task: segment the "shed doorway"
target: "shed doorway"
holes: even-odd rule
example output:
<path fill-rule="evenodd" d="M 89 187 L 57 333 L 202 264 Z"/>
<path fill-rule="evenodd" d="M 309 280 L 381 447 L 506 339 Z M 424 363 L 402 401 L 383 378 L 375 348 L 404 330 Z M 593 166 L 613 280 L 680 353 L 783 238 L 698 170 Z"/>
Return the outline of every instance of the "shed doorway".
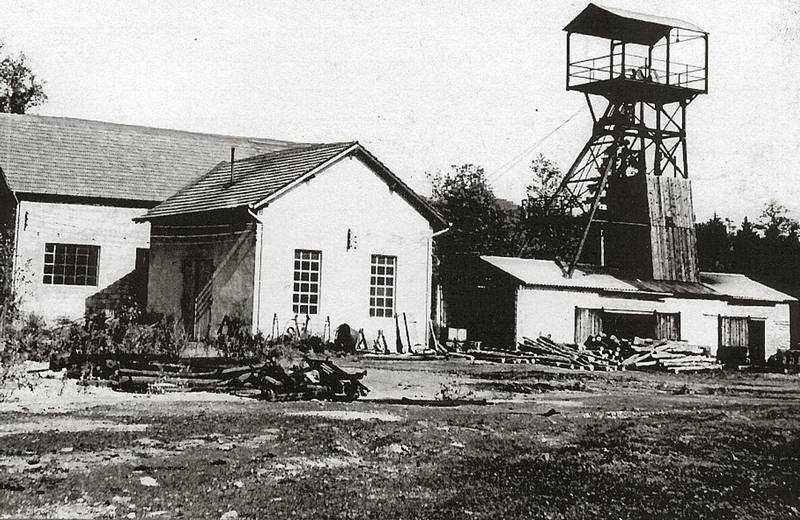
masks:
<path fill-rule="evenodd" d="M 740 365 L 748 363 L 759 365 L 765 364 L 765 320 L 746 317 L 719 316 L 719 341 L 718 358 L 725 363 L 731 365 Z"/>
<path fill-rule="evenodd" d="M 670 340 L 681 340 L 681 326 L 680 313 L 665 313 L 653 311 L 644 311 L 593 309 L 576 307 L 575 314 L 575 341 L 577 345 L 585 341 L 587 337 L 601 334 L 612 335 L 618 338 L 632 340 L 636 337 Z"/>
<path fill-rule="evenodd" d="M 190 340 L 197 340 L 207 337 L 210 331 L 213 289 L 212 285 L 214 268 L 213 259 L 203 258 L 188 260 L 184 273 L 183 314 L 185 318 L 184 325 L 187 334 Z"/>

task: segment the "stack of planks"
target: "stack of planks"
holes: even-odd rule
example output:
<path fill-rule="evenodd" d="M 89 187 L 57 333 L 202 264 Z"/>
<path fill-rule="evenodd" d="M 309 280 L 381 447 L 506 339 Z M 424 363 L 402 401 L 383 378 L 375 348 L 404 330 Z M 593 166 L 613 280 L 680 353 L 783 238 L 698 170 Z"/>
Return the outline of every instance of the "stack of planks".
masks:
<path fill-rule="evenodd" d="M 633 342 L 602 335 L 588 338 L 582 347 L 558 343 L 543 335 L 533 339 L 525 337 L 515 348 L 486 350 L 474 348 L 468 350 L 464 353 L 472 359 L 500 363 L 527 363 L 576 370 L 601 371 L 611 371 L 632 369 L 669 371 L 674 373 L 685 372 L 693 372 L 722 369 L 722 365 L 717 359 L 708 355 L 708 348 L 679 341 L 646 339 L 636 338 Z"/>
<path fill-rule="evenodd" d="M 515 349 L 495 350 L 488 350 L 470 349 L 465 353 L 475 359 L 503 363 L 525 363 L 577 370 L 598 370 L 609 371 L 618 369 L 619 363 L 615 360 L 601 358 L 589 352 L 579 350 L 576 346 L 557 343 L 545 336 L 541 336 L 535 339 L 524 337 Z"/>
<path fill-rule="evenodd" d="M 685 342 L 672 340 L 660 340 L 635 338 L 633 342 L 618 339 L 613 336 L 602 335 L 588 338 L 584 345 L 587 351 L 596 352 L 600 355 L 612 357 L 618 360 L 622 369 L 647 369 L 677 372 L 693 372 L 722 369 L 722 365 L 717 359 L 708 355 L 710 348 L 703 346 L 689 344 Z"/>

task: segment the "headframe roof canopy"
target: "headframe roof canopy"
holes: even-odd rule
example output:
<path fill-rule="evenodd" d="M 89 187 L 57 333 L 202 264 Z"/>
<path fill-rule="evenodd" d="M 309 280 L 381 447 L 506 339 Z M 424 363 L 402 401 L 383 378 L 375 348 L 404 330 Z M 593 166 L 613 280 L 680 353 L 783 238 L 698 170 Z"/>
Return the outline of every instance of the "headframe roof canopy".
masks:
<path fill-rule="evenodd" d="M 677 28 L 704 34 L 707 32 L 692 23 L 677 19 L 657 16 L 629 11 L 621 9 L 604 7 L 591 3 L 563 29 L 567 32 L 586 35 L 650 46 L 667 36 L 673 28 Z"/>

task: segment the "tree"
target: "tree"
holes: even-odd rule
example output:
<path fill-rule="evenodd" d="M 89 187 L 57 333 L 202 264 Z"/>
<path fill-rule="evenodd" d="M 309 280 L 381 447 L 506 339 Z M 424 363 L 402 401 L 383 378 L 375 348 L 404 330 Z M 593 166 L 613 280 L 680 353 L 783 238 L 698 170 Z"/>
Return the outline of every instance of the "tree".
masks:
<path fill-rule="evenodd" d="M 502 255 L 510 253 L 510 217 L 500 205 L 489 184 L 483 168 L 472 163 L 459 166 L 453 165 L 448 173 L 439 171 L 434 174 L 428 174 L 432 184 L 432 204 L 452 225 L 451 230 L 437 240 L 437 253 L 441 259 L 451 258 L 459 254 L 489 254 Z"/>
<path fill-rule="evenodd" d="M 771 200 L 766 205 L 760 216 L 756 227 L 762 232 L 764 237 L 769 240 L 775 240 L 780 238 L 797 237 L 800 230 L 800 223 L 789 216 L 790 212 L 787 208 L 775 200 Z"/>
<path fill-rule="evenodd" d="M 29 109 L 45 102 L 47 97 L 44 91 L 44 83 L 38 80 L 27 64 L 27 57 L 21 53 L 16 57 L 7 55 L 0 60 L 0 112 L 22 114 Z M 0 43 L 0 51 L 4 45 Z"/>
<path fill-rule="evenodd" d="M 730 271 L 733 261 L 731 252 L 732 246 L 727 224 L 715 213 L 712 218 L 705 222 L 696 224 L 698 258 L 701 269 L 709 271 L 718 271 L 723 272 Z"/>
<path fill-rule="evenodd" d="M 518 223 L 517 233 L 519 245 L 516 254 L 525 257 L 550 258 L 562 257 L 571 253 L 574 249 L 578 234 L 577 222 L 567 210 L 555 204 L 547 207 L 550 200 L 556 193 L 564 175 L 558 165 L 540 153 L 530 164 L 531 179 L 526 189 L 526 196 L 522 203 L 521 214 Z"/>

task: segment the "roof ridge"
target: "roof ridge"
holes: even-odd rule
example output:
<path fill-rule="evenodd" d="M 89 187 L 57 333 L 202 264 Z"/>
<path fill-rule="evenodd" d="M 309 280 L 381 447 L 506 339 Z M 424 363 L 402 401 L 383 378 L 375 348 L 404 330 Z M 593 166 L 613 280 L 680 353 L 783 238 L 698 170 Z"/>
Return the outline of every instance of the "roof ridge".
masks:
<path fill-rule="evenodd" d="M 280 160 L 284 158 L 289 162 L 299 162 L 292 159 L 292 154 L 297 155 L 307 154 L 311 160 L 317 151 L 327 149 L 321 159 L 310 164 L 291 178 L 273 188 L 272 193 L 279 191 L 309 172 L 313 171 L 329 162 L 332 158 L 340 156 L 344 152 L 357 145 L 357 140 L 335 143 L 325 143 L 307 146 L 301 146 L 253 156 L 234 161 L 235 165 L 250 162 L 255 162 L 255 174 L 252 168 L 247 174 L 258 175 L 258 159 L 270 158 Z M 156 212 L 155 219 L 159 216 L 156 210 L 176 201 L 180 205 L 181 198 L 205 181 L 209 181 L 212 185 L 217 181 L 213 180 L 222 176 L 230 165 L 230 161 L 221 161 L 202 175 L 197 177 L 159 204 L 148 211 L 146 217 L 151 216 Z M 261 167 L 272 168 L 273 164 L 265 163 Z M 238 204 L 242 206 L 249 205 L 254 202 Z"/>
<path fill-rule="evenodd" d="M 131 124 L 108 121 L 79 118 L 64 116 L 54 116 L 35 114 L 22 114 L 0 113 L 0 118 L 12 118 L 40 120 L 47 122 L 81 123 L 84 124 L 101 125 L 112 128 L 136 130 L 159 133 L 165 132 L 191 136 L 220 138 L 221 139 L 236 139 L 250 142 L 256 144 L 295 145 L 300 147 L 305 146 L 314 146 L 322 143 L 307 143 L 288 140 L 238 135 L 207 132 L 200 132 L 171 128 Z"/>
<path fill-rule="evenodd" d="M 344 146 L 348 147 L 358 144 L 358 141 L 341 141 L 343 142 L 329 143 L 320 143 L 296 146 L 288 148 L 245 157 L 240 159 L 235 159 L 233 164 L 239 164 L 258 160 L 267 157 L 272 157 L 284 154 L 307 152 L 307 151 L 314 150 L 319 148 L 328 147 Z M 218 168 L 223 165 L 230 165 L 230 160 L 226 161 L 223 161 L 215 166 L 214 169 Z"/>

